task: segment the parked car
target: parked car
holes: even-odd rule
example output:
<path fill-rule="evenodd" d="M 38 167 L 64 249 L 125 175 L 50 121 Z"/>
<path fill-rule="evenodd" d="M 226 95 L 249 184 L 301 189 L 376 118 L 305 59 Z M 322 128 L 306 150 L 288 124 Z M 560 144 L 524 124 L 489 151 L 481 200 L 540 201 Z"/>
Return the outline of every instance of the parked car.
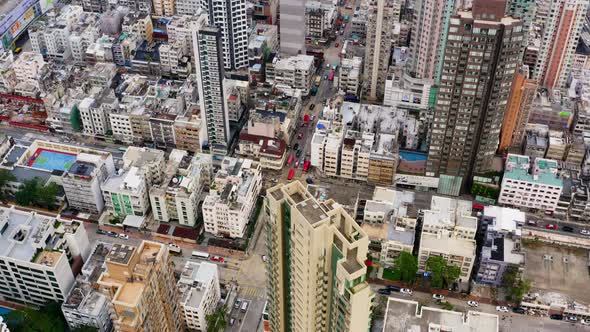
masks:
<path fill-rule="evenodd" d="M 114 232 L 109 232 L 111 231 L 107 232 L 107 235 L 111 237 L 118 237 L 118 234 Z"/>
<path fill-rule="evenodd" d="M 313 184 L 313 179 L 309 177 L 307 178 L 306 179 L 306 183 L 311 184 Z"/>
<path fill-rule="evenodd" d="M 590 235 L 590 231 L 586 230 L 587 229 L 582 229 L 580 232 L 581 234 L 586 235 Z"/>
<path fill-rule="evenodd" d="M 129 236 L 126 234 L 118 234 L 117 238 L 118 236 L 118 238 L 129 239 Z"/>
<path fill-rule="evenodd" d="M 590 325 L 590 319 L 583 319 L 579 322 L 583 325 Z"/>
<path fill-rule="evenodd" d="M 527 223 L 529 226 L 537 226 L 537 222 L 534 220 L 528 220 Z"/>
<path fill-rule="evenodd" d="M 496 306 L 496 311 L 501 312 L 507 312 L 505 313 L 509 312 L 509 309 L 505 306 Z"/>
<path fill-rule="evenodd" d="M 336 48 L 339 47 L 339 43 L 335 43 L 335 46 Z"/>
<path fill-rule="evenodd" d="M 576 322 L 578 321 L 577 317 L 571 316 L 566 316 L 566 320 L 572 322 Z"/>
<path fill-rule="evenodd" d="M 313 110 L 315 108 L 315 104 L 312 103 L 309 108 L 309 110 Z"/>
<path fill-rule="evenodd" d="M 385 287 L 387 289 L 391 291 L 395 291 L 398 292 L 402 289 L 400 287 L 393 285 L 389 285 Z"/>
<path fill-rule="evenodd" d="M 558 226 L 553 224 L 548 224 L 544 227 L 546 227 L 546 229 L 557 230 L 558 228 Z"/>
<path fill-rule="evenodd" d="M 386 295 L 390 295 L 391 293 L 391 291 L 387 289 L 383 288 L 381 289 L 379 289 L 378 292 L 379 294 Z"/>
<path fill-rule="evenodd" d="M 220 256 L 211 256 L 211 260 L 214 261 L 222 263 L 224 260 L 224 258 Z"/>
<path fill-rule="evenodd" d="M 232 318 L 230 320 L 230 326 L 233 326 L 235 322 L 235 320 L 236 319 Z"/>
<path fill-rule="evenodd" d="M 267 257 L 266 255 L 262 255 L 262 258 L 263 262 L 266 262 L 268 258 Z"/>
<path fill-rule="evenodd" d="M 400 293 L 406 295 L 412 295 L 412 290 L 406 288 L 402 288 L 401 290 L 400 288 Z"/>
<path fill-rule="evenodd" d="M 241 304 L 241 300 L 239 299 L 237 299 L 234 304 L 234 308 L 237 309 L 239 309 Z"/>
<path fill-rule="evenodd" d="M 561 314 L 553 314 L 549 316 L 551 317 L 549 318 L 556 320 L 563 320 L 563 315 Z"/>
<path fill-rule="evenodd" d="M 97 229 L 96 233 L 99 234 L 104 235 L 109 234 L 105 231 L 100 229 Z"/>
<path fill-rule="evenodd" d="M 445 299 L 445 296 L 444 296 L 440 294 L 433 294 L 432 297 L 434 299 L 442 301 Z"/>
<path fill-rule="evenodd" d="M 478 307 L 479 303 L 478 305 L 478 302 L 474 301 L 467 301 L 467 305 L 471 307 Z"/>
<path fill-rule="evenodd" d="M 298 150 L 299 146 L 299 143 L 295 143 L 294 147 L 293 145 L 293 150 Z"/>
<path fill-rule="evenodd" d="M 296 157 L 299 158 L 300 157 L 302 152 L 300 151 L 302 150 L 297 150 L 296 153 Z"/>
<path fill-rule="evenodd" d="M 526 310 L 524 308 L 520 307 L 516 307 L 511 310 L 515 313 L 521 314 L 525 314 L 526 312 Z"/>
<path fill-rule="evenodd" d="M 326 64 L 326 68 L 330 68 L 332 66 L 329 64 L 330 63 Z"/>
<path fill-rule="evenodd" d="M 573 232 L 574 230 L 574 228 L 570 226 L 563 226 L 562 229 L 563 231 L 568 232 Z"/>

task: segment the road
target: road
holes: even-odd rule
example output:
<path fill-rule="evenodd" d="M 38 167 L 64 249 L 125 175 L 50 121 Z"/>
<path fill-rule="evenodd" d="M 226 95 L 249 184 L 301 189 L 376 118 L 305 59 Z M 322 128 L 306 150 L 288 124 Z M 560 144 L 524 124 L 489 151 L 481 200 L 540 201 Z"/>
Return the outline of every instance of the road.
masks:
<path fill-rule="evenodd" d="M 552 320 L 548 317 L 542 317 L 527 315 L 516 314 L 511 312 L 507 313 L 501 313 L 496 311 L 495 306 L 480 303 L 478 307 L 474 308 L 467 306 L 466 302 L 455 298 L 448 298 L 445 300 L 454 306 L 453 310 L 462 312 L 475 311 L 497 314 L 499 318 L 500 325 L 499 332 L 552 332 L 557 331 L 566 332 L 589 331 L 590 327 L 584 326 L 578 323 L 571 323 L 563 321 Z M 391 293 L 390 297 L 400 298 L 408 300 L 413 300 L 430 307 L 439 308 L 439 307 L 432 298 L 432 294 L 414 291 L 412 295 L 408 296 L 395 292 Z M 383 286 L 372 284 L 371 287 L 375 292 Z M 384 297 L 384 295 L 377 294 L 378 297 Z"/>
<path fill-rule="evenodd" d="M 533 214 L 527 213 L 526 217 L 527 223 L 524 227 L 533 229 L 537 228 L 541 228 L 546 231 L 557 232 L 566 235 L 586 238 L 590 237 L 589 235 L 580 234 L 582 230 L 590 231 L 590 225 L 567 222 L 563 222 L 562 220 L 548 216 L 541 216 L 537 214 Z M 554 225 L 559 228 L 556 230 L 551 230 L 547 229 L 547 225 Z M 564 227 L 571 227 L 572 231 L 570 232 L 564 230 Z M 534 221 L 536 225 L 528 224 L 528 222 L 531 222 Z"/>

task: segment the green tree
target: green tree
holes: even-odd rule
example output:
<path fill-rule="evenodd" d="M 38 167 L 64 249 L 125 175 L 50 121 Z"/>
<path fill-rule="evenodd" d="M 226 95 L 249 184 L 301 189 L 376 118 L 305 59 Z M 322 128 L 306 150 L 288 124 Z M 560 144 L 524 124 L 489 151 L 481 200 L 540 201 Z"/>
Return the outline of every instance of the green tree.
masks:
<path fill-rule="evenodd" d="M 211 314 L 206 316 L 207 328 L 207 332 L 219 332 L 224 330 L 227 325 L 226 317 L 227 315 L 227 306 L 225 305 L 220 307 L 215 311 Z"/>
<path fill-rule="evenodd" d="M 426 271 L 431 272 L 431 282 L 432 286 L 438 288 L 442 288 L 446 287 L 456 280 L 457 280 L 460 275 L 460 269 L 453 265 L 449 265 L 447 261 L 443 257 L 437 256 L 432 256 L 427 259 L 426 264 Z"/>
<path fill-rule="evenodd" d="M 83 128 L 80 112 L 77 106 L 75 106 L 71 109 L 70 116 L 70 123 L 74 131 L 78 132 L 82 131 L 82 126 Z"/>
<path fill-rule="evenodd" d="M 8 170 L 4 169 L 0 169 L 0 198 L 4 198 L 5 193 L 4 188 L 7 184 L 9 182 L 16 180 L 15 176 Z"/>
<path fill-rule="evenodd" d="M 19 310 L 15 310 L 5 315 L 5 320 L 10 331 L 15 332 L 61 332 L 65 331 L 65 321 L 61 312 L 60 305 L 56 302 L 50 302 L 38 310 L 27 308 Z"/>
<path fill-rule="evenodd" d="M 402 251 L 395 261 L 395 266 L 394 270 L 396 274 L 400 276 L 400 280 L 407 283 L 413 283 L 415 279 L 418 269 L 418 265 L 417 258 L 408 252 Z"/>
<path fill-rule="evenodd" d="M 521 273 L 515 268 L 510 268 L 504 273 L 503 284 L 507 290 L 507 299 L 515 302 L 520 303 L 524 295 L 530 291 L 531 287 L 531 283 L 528 279 L 523 279 Z"/>
<path fill-rule="evenodd" d="M 22 206 L 28 206 L 37 201 L 38 188 L 40 185 L 40 179 L 36 177 L 36 178 L 30 180 L 26 180 L 21 187 L 15 194 L 15 199 L 18 204 Z"/>
<path fill-rule="evenodd" d="M 59 192 L 59 187 L 56 183 L 52 182 L 45 186 L 39 186 L 37 189 L 37 203 L 41 206 L 51 210 L 55 207 L 56 198 Z"/>

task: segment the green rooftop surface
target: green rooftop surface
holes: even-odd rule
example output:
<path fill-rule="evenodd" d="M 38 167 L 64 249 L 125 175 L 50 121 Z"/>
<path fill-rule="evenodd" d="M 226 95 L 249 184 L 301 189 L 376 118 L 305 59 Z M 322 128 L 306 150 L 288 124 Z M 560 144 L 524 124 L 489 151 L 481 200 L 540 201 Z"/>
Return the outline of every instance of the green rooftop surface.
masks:
<path fill-rule="evenodd" d="M 537 158 L 535 162 L 539 170 L 538 177 L 535 181 L 533 175 L 528 172 L 528 168 L 523 168 L 523 165 L 529 164 L 529 160 L 526 156 L 514 155 L 509 155 L 507 161 L 515 164 L 514 168 L 510 171 L 506 170 L 504 176 L 510 179 L 554 186 L 563 186 L 563 181 L 550 171 L 557 168 L 557 161 Z M 535 164 L 530 166 L 535 167 Z"/>

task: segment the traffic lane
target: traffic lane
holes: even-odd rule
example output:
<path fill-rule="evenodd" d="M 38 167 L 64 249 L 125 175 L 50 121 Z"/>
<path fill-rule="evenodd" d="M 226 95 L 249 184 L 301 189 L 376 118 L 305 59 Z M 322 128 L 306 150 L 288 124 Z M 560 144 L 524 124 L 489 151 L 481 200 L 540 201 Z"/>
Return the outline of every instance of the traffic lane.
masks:
<path fill-rule="evenodd" d="M 538 229 L 542 229 L 546 231 L 555 232 L 567 235 L 581 237 L 583 238 L 590 237 L 590 234 L 586 235 L 581 233 L 583 231 L 590 231 L 590 227 L 585 227 L 578 224 L 574 224 L 570 223 L 553 221 L 541 220 L 535 220 L 535 224 L 531 224 L 531 219 L 526 223 L 528 224 L 523 225 L 523 228 Z M 557 230 L 552 228 L 557 227 Z"/>

